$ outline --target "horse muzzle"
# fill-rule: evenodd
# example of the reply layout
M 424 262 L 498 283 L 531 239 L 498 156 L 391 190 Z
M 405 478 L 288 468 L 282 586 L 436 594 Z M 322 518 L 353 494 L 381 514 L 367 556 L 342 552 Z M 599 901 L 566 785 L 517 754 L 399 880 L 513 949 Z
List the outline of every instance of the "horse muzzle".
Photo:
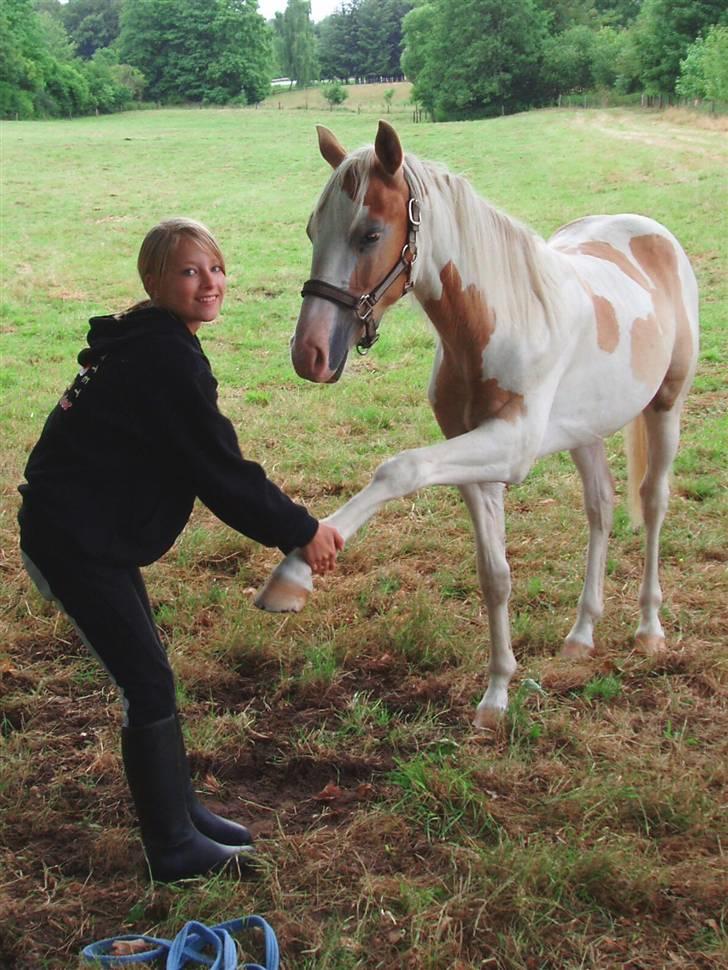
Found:
M 352 321 L 350 313 L 336 311 L 313 315 L 316 308 L 315 302 L 305 300 L 300 314 L 295 333 L 291 339 L 291 356 L 293 365 L 298 376 L 316 383 L 336 383 L 344 371 L 350 349 L 356 342 L 361 328 Z

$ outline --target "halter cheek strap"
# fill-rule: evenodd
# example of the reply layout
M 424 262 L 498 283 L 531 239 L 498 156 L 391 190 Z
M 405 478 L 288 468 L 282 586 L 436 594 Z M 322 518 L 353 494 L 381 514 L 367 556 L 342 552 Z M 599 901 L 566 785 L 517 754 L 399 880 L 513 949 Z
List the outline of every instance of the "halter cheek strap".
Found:
M 373 318 L 373 311 L 391 285 L 402 275 L 406 275 L 404 293 L 412 289 L 411 270 L 417 256 L 416 236 L 421 224 L 420 202 L 413 196 L 411 186 L 408 181 L 410 195 L 407 208 L 408 216 L 408 239 L 403 247 L 398 261 L 380 282 L 369 291 L 357 296 L 345 289 L 319 279 L 309 279 L 303 284 L 301 296 L 316 296 L 353 311 L 364 327 L 364 333 L 356 345 L 359 352 L 363 354 L 378 340 L 378 321 Z

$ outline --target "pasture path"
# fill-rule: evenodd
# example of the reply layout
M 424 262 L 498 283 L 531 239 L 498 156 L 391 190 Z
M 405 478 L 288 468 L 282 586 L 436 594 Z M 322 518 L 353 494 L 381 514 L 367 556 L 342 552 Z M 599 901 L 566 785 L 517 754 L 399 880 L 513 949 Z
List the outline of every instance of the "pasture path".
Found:
M 725 322 L 728 311 L 724 134 L 639 113 L 550 111 L 468 124 L 409 126 L 406 136 L 420 154 L 464 172 L 481 193 L 545 234 L 587 211 L 649 211 L 676 232 L 697 268 L 702 292 L 703 336 L 698 376 L 689 400 L 663 541 L 665 654 L 648 659 L 632 648 L 642 544 L 619 507 L 609 548 L 605 611 L 594 658 L 575 665 L 556 657 L 580 590 L 585 527 L 576 477 L 567 455 L 544 460 L 507 498 L 514 646 L 520 664 L 507 717 L 498 730 L 473 732 L 469 724 L 483 681 L 485 628 L 466 513 L 453 489 L 430 489 L 389 506 L 348 549 L 302 615 L 267 616 L 252 608 L 252 596 L 279 557 L 226 530 L 201 506 L 174 550 L 146 572 L 156 617 L 175 669 L 197 787 L 210 805 L 250 823 L 259 840 L 260 868 L 239 881 L 223 877 L 174 886 L 149 886 L 121 769 L 116 696 L 63 618 L 36 597 L 20 565 L 16 536 L 17 482 L 46 412 L 67 384 L 91 314 L 135 299 L 134 249 L 148 222 L 177 210 L 203 218 L 218 230 L 231 268 L 227 315 L 202 338 L 221 383 L 221 400 L 247 451 L 316 513 L 327 514 L 366 482 L 377 463 L 402 448 L 438 439 L 425 399 L 433 339 L 412 309 L 394 310 L 370 356 L 353 361 L 336 393 L 294 379 L 287 346 L 310 261 L 304 226 L 325 174 L 315 149 L 312 111 L 169 111 L 5 127 L 4 205 L 11 214 L 3 243 L 0 514 L 0 965 L 5 970 L 77 970 L 79 948 L 93 940 L 129 931 L 172 937 L 189 918 L 211 925 L 245 913 L 262 913 L 278 933 L 284 970 L 668 970 L 724 970 L 728 965 L 726 926 L 728 674 L 726 664 L 727 412 Z M 370 139 L 373 115 L 340 114 L 335 127 L 351 146 Z M 606 445 L 619 496 L 626 480 L 621 443 L 618 435 Z M 187 147 L 184 180 L 173 161 Z
M 612 113 L 584 112 L 578 116 L 579 123 L 595 129 L 609 138 L 657 147 L 674 151 L 678 149 L 698 154 L 716 161 L 725 160 L 728 143 L 728 119 L 719 116 L 715 118 L 697 118 L 695 123 L 702 122 L 696 127 L 688 126 L 684 119 L 682 124 L 672 123 L 661 115 L 653 116 L 647 115 L 640 124 L 634 124 L 634 113 L 625 113 L 620 116 Z

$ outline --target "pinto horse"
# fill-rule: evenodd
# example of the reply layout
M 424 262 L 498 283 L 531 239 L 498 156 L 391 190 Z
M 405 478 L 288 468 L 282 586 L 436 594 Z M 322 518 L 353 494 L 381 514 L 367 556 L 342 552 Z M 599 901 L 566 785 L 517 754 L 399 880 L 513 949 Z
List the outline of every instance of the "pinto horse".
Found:
M 377 468 L 370 483 L 326 520 L 348 540 L 384 503 L 430 485 L 458 485 L 474 524 L 479 578 L 488 613 L 491 644 L 488 687 L 475 713 L 475 726 L 492 726 L 507 708 L 508 686 L 517 666 L 512 650 L 508 614 L 511 579 L 505 551 L 504 494 L 506 484 L 521 482 L 538 457 L 569 449 L 582 481 L 589 532 L 585 580 L 574 623 L 562 650 L 567 657 L 585 657 L 594 649 L 593 628 L 603 609 L 603 582 L 613 503 L 613 487 L 603 439 L 629 424 L 634 433 L 625 435 L 635 518 L 646 526 L 646 551 L 636 643 L 647 653 L 665 649 L 664 633 L 658 614 L 662 599 L 658 576 L 659 536 L 668 501 L 668 476 L 678 445 L 681 410 L 695 371 L 698 346 L 698 294 L 694 273 L 680 244 L 664 226 L 640 215 L 589 216 L 567 224 L 546 241 L 478 196 L 465 180 L 432 163 L 405 156 L 394 128 L 380 121 L 374 146 L 348 153 L 328 129 L 318 126 L 320 152 L 333 169 L 306 229 L 313 244 L 312 279 L 303 285 L 303 301 L 291 349 L 296 373 L 314 382 L 336 382 L 352 347 L 370 347 L 384 311 L 410 289 L 433 324 L 438 338 L 428 397 L 446 441 L 400 453 Z M 255 602 L 270 611 L 300 611 L 312 587 L 310 570 L 295 550 L 276 567 Z

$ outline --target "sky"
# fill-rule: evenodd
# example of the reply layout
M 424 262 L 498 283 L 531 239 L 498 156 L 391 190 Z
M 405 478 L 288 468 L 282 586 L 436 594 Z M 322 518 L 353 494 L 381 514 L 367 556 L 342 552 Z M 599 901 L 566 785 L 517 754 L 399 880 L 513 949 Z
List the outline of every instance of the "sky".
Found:
M 342 0 L 310 0 L 311 6 L 311 14 L 313 22 L 318 22 L 335 11 L 341 4 Z M 283 12 L 287 5 L 287 0 L 258 0 L 258 11 L 267 19 L 273 18 L 276 12 Z

